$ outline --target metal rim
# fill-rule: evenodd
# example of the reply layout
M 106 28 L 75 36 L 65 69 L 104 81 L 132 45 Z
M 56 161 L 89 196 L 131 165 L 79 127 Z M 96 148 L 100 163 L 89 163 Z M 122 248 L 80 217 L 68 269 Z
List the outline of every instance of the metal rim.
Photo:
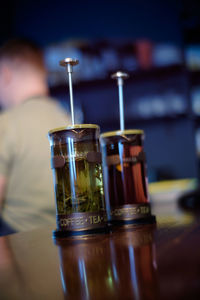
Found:
M 98 129 L 99 127 L 99 126 L 95 124 L 76 124 L 74 125 L 68 125 L 70 126 L 56 128 L 49 131 L 48 134 L 50 134 L 61 131 L 73 129 L 88 129 L 86 128 L 91 129 L 91 128 Z
M 103 138 L 115 136 L 119 136 L 135 134 L 144 134 L 144 131 L 139 129 L 128 129 L 130 130 L 125 130 L 121 131 L 121 130 L 116 131 L 106 132 L 100 135 L 100 138 Z

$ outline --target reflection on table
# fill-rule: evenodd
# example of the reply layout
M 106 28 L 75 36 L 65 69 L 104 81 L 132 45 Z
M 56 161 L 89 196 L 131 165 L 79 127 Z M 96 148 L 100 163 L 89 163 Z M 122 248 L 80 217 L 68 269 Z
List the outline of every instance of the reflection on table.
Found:
M 134 230 L 134 226 L 125 227 L 117 230 L 109 236 L 104 235 L 92 236 L 83 238 L 79 238 L 60 240 L 56 242 L 59 249 L 59 253 L 61 269 L 61 275 L 63 288 L 66 299 L 128 299 L 157 299 L 156 267 L 155 248 L 153 241 L 153 237 L 154 225 L 145 225 Z M 126 289 L 122 288 L 126 285 Z

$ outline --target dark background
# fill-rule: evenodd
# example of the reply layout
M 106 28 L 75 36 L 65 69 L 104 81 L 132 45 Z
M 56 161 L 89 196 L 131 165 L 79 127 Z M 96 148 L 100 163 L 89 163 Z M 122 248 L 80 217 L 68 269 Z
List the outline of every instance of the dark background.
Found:
M 169 43 L 179 46 L 183 51 L 186 46 L 200 43 L 200 1 L 152 0 L 133 0 L 70 1 L 59 0 L 55 1 L 29 1 L 20 0 L 16 1 L 1 1 L 0 18 L 1 22 L 0 31 L 0 44 L 12 37 L 20 36 L 31 38 L 40 44 L 44 48 L 51 44 L 74 39 L 88 39 L 92 44 L 102 40 L 113 41 L 123 44 L 125 40 L 134 42 L 142 38 L 148 39 L 154 43 Z M 198 177 L 199 172 L 197 151 L 195 141 L 195 135 L 199 125 L 198 120 L 191 110 L 190 95 L 194 85 L 200 85 L 199 73 L 191 72 L 186 69 L 184 58 L 181 65 L 168 68 L 137 71 L 125 85 L 125 111 L 127 128 L 143 128 L 146 134 L 145 149 L 147 153 L 149 175 L 150 181 L 175 178 Z M 75 84 L 74 91 L 75 97 L 80 104 L 84 114 L 84 122 L 89 123 L 98 123 L 103 131 L 119 129 L 116 85 L 109 78 L 102 81 L 92 80 Z M 156 92 L 162 93 L 173 88 L 181 94 L 187 104 L 187 110 L 182 114 L 163 117 L 155 117 L 144 119 L 136 118 L 131 114 L 129 108 L 140 95 L 148 97 Z M 51 93 L 61 99 L 69 97 L 62 87 L 51 88 Z
M 187 9 L 187 5 L 181 4 L 185 1 L 168 0 L 164 1 L 154 0 L 142 0 L 138 1 L 130 0 L 105 0 L 87 1 L 41 0 L 43 1 L 25 0 L 12 1 L 2 1 L 0 13 L 1 21 L 1 40 L 18 35 L 24 35 L 32 38 L 44 45 L 64 39 L 78 37 L 95 39 L 106 38 L 136 38 L 147 37 L 156 41 L 172 41 L 176 43 L 182 43 L 182 30 L 180 21 L 182 10 Z M 191 0 L 188 4 L 191 8 Z

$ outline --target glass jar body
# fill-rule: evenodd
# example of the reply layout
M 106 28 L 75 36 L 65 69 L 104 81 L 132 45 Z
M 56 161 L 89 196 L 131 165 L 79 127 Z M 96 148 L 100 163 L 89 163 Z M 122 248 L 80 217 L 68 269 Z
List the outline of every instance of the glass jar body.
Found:
M 103 181 L 101 159 L 99 140 L 99 127 L 85 126 L 83 127 L 79 126 L 53 132 L 49 134 L 51 149 L 55 197 L 56 201 L 57 227 L 62 230 L 84 230 L 91 229 L 95 227 L 101 227 L 105 225 L 105 207 Z
M 101 134 L 101 143 L 103 159 L 104 183 L 106 202 L 109 218 L 111 220 L 129 220 L 143 217 L 150 214 L 150 210 L 147 186 L 146 164 L 145 155 L 143 148 L 143 132 L 131 130 L 121 131 L 114 133 Z

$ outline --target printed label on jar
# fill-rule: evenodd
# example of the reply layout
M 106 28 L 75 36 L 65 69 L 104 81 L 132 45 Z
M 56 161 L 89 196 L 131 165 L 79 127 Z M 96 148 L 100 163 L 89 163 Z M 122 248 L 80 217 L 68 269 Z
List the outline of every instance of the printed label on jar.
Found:
M 65 214 L 57 215 L 56 220 L 57 218 L 57 228 L 63 230 L 72 231 L 89 230 L 104 227 L 107 221 L 107 217 L 106 212 L 95 212 L 91 213 L 79 213 Z
M 151 216 L 151 212 L 150 205 L 149 203 L 144 203 L 140 204 L 125 205 L 117 207 L 112 207 L 110 212 L 111 220 L 129 220 L 147 217 L 147 216 Z
M 146 162 L 146 159 L 144 151 L 142 151 L 137 155 L 136 156 L 122 157 L 121 159 L 119 155 L 111 155 L 106 157 L 106 163 L 108 166 L 111 165 L 117 165 L 123 163 L 127 163 L 136 164 L 140 162 Z

